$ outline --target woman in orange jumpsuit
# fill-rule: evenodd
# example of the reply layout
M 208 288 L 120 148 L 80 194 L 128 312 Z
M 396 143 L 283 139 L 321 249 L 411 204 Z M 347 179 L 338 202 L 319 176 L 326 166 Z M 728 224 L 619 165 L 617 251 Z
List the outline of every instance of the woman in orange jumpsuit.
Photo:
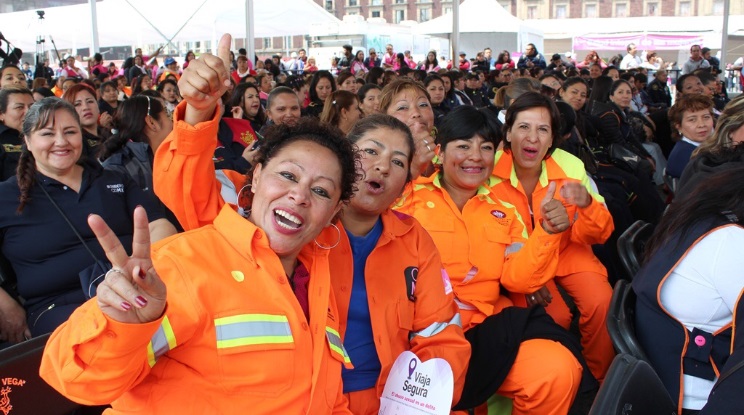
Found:
M 568 217 L 562 203 L 547 195 L 540 205 L 544 220 L 529 239 L 517 213 L 510 205 L 498 200 L 489 188 L 495 151 L 500 135 L 495 118 L 486 111 L 466 106 L 453 110 L 441 123 L 437 142 L 439 170 L 431 176 L 418 179 L 400 202 L 399 210 L 413 214 L 431 235 L 441 255 L 444 266 L 451 279 L 467 338 L 473 349 L 462 399 L 456 408 L 463 409 L 481 404 L 494 392 L 514 399 L 513 414 L 567 414 L 582 379 L 582 366 L 575 356 L 580 354 L 578 345 L 538 307 L 527 309 L 514 307 L 508 298 L 499 294 L 501 285 L 514 292 L 529 293 L 536 291 L 553 277 L 558 261 L 558 249 L 562 232 L 568 228 Z M 413 117 L 415 113 L 431 111 L 427 106 L 398 106 Z
M 376 414 L 379 409 L 379 400 L 392 365 L 400 353 L 409 349 L 422 360 L 438 357 L 447 360 L 452 369 L 455 383 L 454 400 L 459 398 L 471 349 L 463 335 L 458 312 L 451 290 L 447 290 L 441 262 L 431 238 L 416 220 L 406 215 L 394 213 L 389 208 L 410 179 L 409 172 L 414 153 L 413 139 L 408 128 L 393 117 L 379 115 L 361 120 L 349 134 L 349 140 L 360 148 L 361 169 L 354 196 L 342 212 L 337 240 L 335 235 L 318 242 L 329 250 L 331 279 L 338 303 L 340 332 L 355 368 L 343 372 L 344 391 L 354 414 Z M 247 205 L 234 193 L 247 193 L 244 176 L 231 171 L 219 171 L 220 183 L 216 180 L 210 151 L 215 145 L 218 119 L 209 114 L 191 124 L 176 122 L 173 133 L 166 139 L 156 156 L 154 179 L 156 192 L 173 211 L 185 229 L 192 229 L 211 224 L 228 200 L 235 200 L 239 212 Z
M 571 227 L 561 235 L 559 260 L 555 278 L 546 281 L 546 286 L 554 300 L 545 308 L 558 324 L 568 329 L 571 321 L 571 314 L 557 289 L 556 284 L 561 285 L 574 301 L 580 314 L 579 325 L 584 356 L 593 375 L 601 382 L 615 354 L 605 324 L 612 291 L 607 279 L 607 270 L 592 253 L 591 244 L 603 244 L 614 230 L 612 219 L 602 197 L 588 178 L 582 162 L 572 155 L 558 148 L 560 137 L 544 128 L 551 124 L 549 111 L 539 104 L 537 93 L 532 93 L 536 107 L 511 112 L 505 123 L 506 138 L 503 151 L 497 152 L 494 170 L 493 191 L 498 198 L 513 205 L 524 220 L 528 234 L 538 231 L 543 217 L 541 210 L 536 208 L 548 192 L 549 185 L 555 183 L 557 190 L 556 200 L 563 202 L 571 219 Z M 512 299 L 517 306 L 531 305 L 533 301 L 520 293 L 513 293 Z M 528 122 L 538 122 L 544 126 L 531 135 L 526 128 Z
M 211 225 L 161 241 L 150 250 L 146 212 L 138 207 L 134 213 L 133 253 L 130 257 L 100 217 L 93 215 L 88 220 L 113 266 L 97 289 L 98 295 L 75 311 L 68 321 L 55 331 L 47 344 L 40 371 L 42 377 L 63 394 L 83 404 L 112 404 L 111 414 L 301 413 L 306 414 L 350 414 L 341 387 L 341 365 L 352 366 L 340 340 L 337 308 L 331 287 L 328 253 L 323 244 L 336 233 L 328 225 L 351 196 L 356 175 L 356 155 L 350 143 L 337 131 L 312 123 L 285 128 L 263 143 L 251 178 L 250 210 L 244 218 L 228 206 L 220 211 Z M 200 118 L 207 114 L 218 114 L 217 101 L 227 87 L 222 81 L 228 79 L 230 36 L 221 38 L 218 57 L 207 55 L 192 63 L 183 75 L 181 89 L 188 103 L 177 108 L 176 123 Z

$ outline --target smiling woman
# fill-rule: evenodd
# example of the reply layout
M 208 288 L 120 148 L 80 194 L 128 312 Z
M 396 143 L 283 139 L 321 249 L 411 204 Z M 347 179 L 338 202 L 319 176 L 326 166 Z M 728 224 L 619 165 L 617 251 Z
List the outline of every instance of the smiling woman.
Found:
M 551 279 L 557 265 L 559 242 L 568 225 L 568 216 L 562 204 L 549 195 L 535 208 L 548 218 L 529 239 L 516 211 L 512 206 L 502 203 L 491 189 L 495 150 L 501 138 L 498 122 L 488 110 L 462 105 L 452 110 L 442 122 L 437 141 L 441 165 L 433 175 L 417 179 L 396 209 L 413 215 L 430 234 L 441 256 L 444 268 L 451 281 L 466 337 L 473 349 L 465 381 L 462 398 L 455 409 L 468 409 L 483 404 L 494 392 L 514 399 L 514 414 L 566 414 L 579 385 L 582 370 L 579 362 L 569 349 L 580 359 L 578 345 L 539 308 L 515 308 L 509 298 L 500 294 L 502 285 L 513 292 L 529 293 L 541 303 L 550 299 L 543 290 L 534 290 Z M 540 380 L 530 375 L 534 370 L 539 370 Z
M 414 139 L 415 146 L 414 159 L 411 165 L 411 173 L 414 178 L 429 171 L 432 166 L 431 161 L 434 156 L 434 140 L 433 136 L 434 116 L 428 93 L 422 84 L 407 77 L 397 79 L 385 86 L 380 96 L 380 108 L 382 112 L 392 116 L 405 123 L 411 131 Z
M 98 163 L 79 162 L 84 147 L 78 115 L 72 106 L 57 98 L 46 98 L 32 106 L 25 118 L 23 129 L 25 148 L 20 158 L 17 176 L 3 182 L 0 191 L 0 229 L 2 233 L 2 253 L 6 255 L 17 275 L 19 294 L 26 300 L 22 307 L 4 292 L 0 290 L 0 332 L 5 339 L 17 342 L 30 333 L 35 336 L 50 332 L 65 320 L 86 299 L 78 274 L 93 262 L 88 247 L 84 246 L 74 232 L 79 233 L 84 240 L 91 242 L 95 237 L 84 224 L 88 214 L 102 214 L 111 222 L 114 230 L 110 237 L 130 244 L 132 239 L 131 211 L 139 204 L 152 211 L 149 227 L 154 241 L 175 232 L 173 227 L 164 220 L 151 195 L 143 193 L 136 184 L 123 175 L 103 170 Z M 90 242 L 90 249 L 98 259 L 104 260 L 104 252 Z
M 70 318 L 47 345 L 41 371 L 43 377 L 65 395 L 85 403 L 112 402 L 112 414 L 135 413 L 278 413 L 349 414 L 341 389 L 341 366 L 352 367 L 339 335 L 339 319 L 330 281 L 329 249 L 340 242 L 341 233 L 330 224 L 353 193 L 357 161 L 352 144 L 336 131 L 312 119 L 270 127 L 259 149 L 254 170 L 247 176 L 225 171 L 224 175 L 243 188 L 230 196 L 242 207 L 239 213 L 221 197 L 230 193 L 230 186 L 220 187 L 212 162 L 221 112 L 218 102 L 230 82 L 229 36 L 223 36 L 219 46 L 219 58 L 205 53 L 185 70 L 179 84 L 184 100 L 176 109 L 174 130 L 156 152 L 155 191 L 189 231 L 150 249 L 147 235 L 142 232 L 145 211 L 135 210 L 135 240 L 132 257 L 124 254 L 121 243 L 109 239 L 106 225 L 98 216 L 88 220 L 114 267 L 99 288 L 99 296 Z M 297 96 L 291 91 L 285 95 L 297 102 Z

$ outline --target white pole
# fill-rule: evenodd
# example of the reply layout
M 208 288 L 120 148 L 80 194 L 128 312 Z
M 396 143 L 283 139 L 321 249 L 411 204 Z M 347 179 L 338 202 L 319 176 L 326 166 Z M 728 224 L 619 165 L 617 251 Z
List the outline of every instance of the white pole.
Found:
M 721 75 L 722 73 L 725 77 L 727 45 L 728 31 L 729 12 L 730 0 L 724 0 L 723 24 L 722 29 L 721 52 L 721 56 L 720 63 L 722 68 Z
M 253 19 L 254 13 L 253 4 L 253 0 L 246 0 L 245 7 L 245 14 L 246 36 L 246 43 L 245 48 L 247 52 L 247 56 L 250 61 L 255 64 L 254 60 L 255 54 L 255 45 L 254 24 Z
M 451 40 L 453 69 L 456 69 L 459 65 L 458 61 L 459 55 L 459 50 L 458 52 L 459 44 L 459 6 L 460 0 L 453 0 L 453 32 L 451 36 Z
M 91 17 L 92 44 L 91 45 L 90 56 L 92 57 L 95 52 L 96 54 L 99 50 L 99 43 L 97 23 L 97 19 L 96 0 L 89 0 L 89 2 Z

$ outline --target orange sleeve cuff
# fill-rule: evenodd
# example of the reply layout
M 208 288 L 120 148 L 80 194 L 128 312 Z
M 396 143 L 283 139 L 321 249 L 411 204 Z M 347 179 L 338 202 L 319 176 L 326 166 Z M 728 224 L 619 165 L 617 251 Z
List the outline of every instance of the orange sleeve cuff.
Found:
M 214 114 L 210 120 L 198 123 L 193 126 L 183 121 L 187 104 L 183 100 L 177 107 L 174 113 L 174 131 L 170 134 L 173 134 L 176 153 L 182 155 L 191 155 L 200 154 L 206 151 L 213 152 L 217 142 L 217 135 L 219 127 L 220 113 L 219 109 L 215 108 Z

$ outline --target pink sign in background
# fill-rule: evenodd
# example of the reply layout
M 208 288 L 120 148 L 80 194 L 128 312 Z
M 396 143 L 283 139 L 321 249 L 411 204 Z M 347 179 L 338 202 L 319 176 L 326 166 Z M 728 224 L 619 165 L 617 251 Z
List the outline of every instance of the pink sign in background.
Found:
M 625 50 L 628 43 L 635 43 L 639 50 L 676 50 L 689 48 L 692 44 L 700 44 L 704 41 L 702 37 L 693 35 L 669 35 L 647 34 L 637 34 L 639 35 L 616 36 L 578 36 L 573 39 L 573 50 Z

